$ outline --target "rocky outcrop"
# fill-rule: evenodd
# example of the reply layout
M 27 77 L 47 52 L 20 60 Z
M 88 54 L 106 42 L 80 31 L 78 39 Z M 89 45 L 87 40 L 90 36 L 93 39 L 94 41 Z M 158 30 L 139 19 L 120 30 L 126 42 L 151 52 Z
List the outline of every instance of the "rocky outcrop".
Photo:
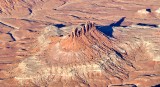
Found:
M 158 5 L 159 5 L 158 0 L 141 0 L 137 1 L 121 0 L 92 0 L 88 1 L 78 0 L 28 0 L 0 0 L 0 11 L 0 86 L 5 87 L 55 87 L 107 87 L 146 87 L 159 86 L 160 80 L 160 37 Z M 79 23 L 83 23 L 87 20 L 95 22 L 88 22 L 78 25 Z
M 60 29 L 52 25 L 44 27 L 45 25 L 40 28 L 36 28 L 40 23 L 35 22 L 31 23 L 36 25 L 35 28 L 31 29 L 26 28 L 22 29 L 13 29 L 11 32 L 16 41 L 12 41 L 11 43 L 8 43 L 8 40 L 3 41 L 1 48 L 4 51 L 0 54 L 1 56 L 1 72 L 2 76 L 0 76 L 3 87 L 15 83 L 14 85 L 21 86 L 27 85 L 28 86 L 46 86 L 50 87 L 59 86 L 78 86 L 76 85 L 85 86 L 91 86 L 91 87 L 95 85 L 100 87 L 107 86 L 136 86 L 151 86 L 155 85 L 159 83 L 159 55 L 157 55 L 159 51 L 155 49 L 160 47 L 158 47 L 159 42 L 156 38 L 158 34 L 158 28 L 156 28 L 150 32 L 146 32 L 146 30 L 150 31 L 149 27 L 144 28 L 139 30 L 138 34 L 136 29 L 141 27 L 128 27 L 126 28 L 118 27 L 118 29 L 114 28 L 115 29 L 113 33 L 114 38 L 108 36 L 104 33 L 97 30 L 94 23 L 88 22 L 75 27 L 68 27 Z M 155 38 L 147 39 L 154 33 Z M 154 83 L 149 83 L 150 80 L 154 81 Z M 133 85 L 124 85 L 126 84 L 135 84 Z M 146 41 L 150 40 L 150 44 Z M 10 74 L 7 70 L 10 70 Z M 136 39 L 135 36 L 138 38 L 140 39 Z M 144 33 L 148 35 L 144 35 Z M 152 46 L 151 44 L 155 44 Z M 141 36 L 141 38 L 138 37 Z
M 93 61 L 91 60 L 99 59 L 102 55 L 106 55 L 107 53 L 105 52 L 109 52 L 113 50 L 111 49 L 114 49 L 110 40 L 106 37 L 101 32 L 97 30 L 93 23 L 92 23 L 89 22 L 84 25 L 79 26 L 72 30 L 72 31 L 69 35 L 58 38 L 60 40 L 55 41 L 54 39 L 49 42 L 53 44 L 50 44 L 44 53 L 46 57 L 47 55 L 48 57 L 49 58 L 45 58 L 51 62 L 55 62 L 54 60 L 60 59 L 59 60 L 60 62 L 58 63 L 63 63 L 60 65 L 67 64 L 68 64 L 76 62 Z M 83 61 L 81 61 L 81 58 L 83 58 Z M 56 57 L 53 57 L 54 56 Z
M 86 24 L 81 27 L 83 28 L 77 29 L 79 28 L 73 29 L 73 30 L 71 34 L 71 36 L 72 38 L 77 37 L 81 37 L 79 36 L 84 35 L 90 31 L 92 30 L 90 29 L 95 29 L 95 27 L 94 23 L 87 22 Z

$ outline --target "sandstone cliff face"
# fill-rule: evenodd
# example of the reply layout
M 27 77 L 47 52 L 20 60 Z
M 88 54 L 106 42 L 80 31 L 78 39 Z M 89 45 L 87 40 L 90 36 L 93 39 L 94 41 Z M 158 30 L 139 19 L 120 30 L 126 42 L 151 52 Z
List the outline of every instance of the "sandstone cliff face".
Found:
M 1 0 L 0 7 L 0 79 L 0 87 L 76 87 L 144 87 L 159 86 L 160 82 L 160 42 L 159 11 L 158 7 L 159 3 L 158 0 L 136 0 L 131 1 L 125 0 L 87 0 L 89 1 L 81 0 L 26 0 Z M 119 20 L 122 16 L 123 18 Z

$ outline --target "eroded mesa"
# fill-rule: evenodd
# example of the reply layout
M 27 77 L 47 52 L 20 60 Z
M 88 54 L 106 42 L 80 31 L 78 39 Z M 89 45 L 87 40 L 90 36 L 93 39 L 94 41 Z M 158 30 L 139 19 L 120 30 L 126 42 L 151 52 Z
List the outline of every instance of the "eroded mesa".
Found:
M 158 87 L 160 84 L 160 24 L 159 4 L 158 0 L 136 0 L 132 1 L 124 0 L 87 0 L 89 1 L 81 0 L 31 0 L 27 1 L 23 0 L 0 0 L 0 72 L 0 87 Z

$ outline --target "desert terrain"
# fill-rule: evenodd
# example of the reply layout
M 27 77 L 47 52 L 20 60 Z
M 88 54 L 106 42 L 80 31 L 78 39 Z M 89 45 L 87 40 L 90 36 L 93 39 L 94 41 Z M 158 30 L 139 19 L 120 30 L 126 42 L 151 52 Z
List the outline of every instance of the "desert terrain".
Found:
M 160 87 L 160 0 L 0 0 L 0 87 Z

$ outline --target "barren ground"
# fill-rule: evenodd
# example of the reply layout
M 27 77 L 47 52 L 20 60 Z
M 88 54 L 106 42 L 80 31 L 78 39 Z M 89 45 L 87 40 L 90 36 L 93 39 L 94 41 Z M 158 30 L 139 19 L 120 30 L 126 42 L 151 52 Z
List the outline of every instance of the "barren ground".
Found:
M 160 4 L 159 0 L 0 0 L 0 87 L 156 87 L 160 86 Z

